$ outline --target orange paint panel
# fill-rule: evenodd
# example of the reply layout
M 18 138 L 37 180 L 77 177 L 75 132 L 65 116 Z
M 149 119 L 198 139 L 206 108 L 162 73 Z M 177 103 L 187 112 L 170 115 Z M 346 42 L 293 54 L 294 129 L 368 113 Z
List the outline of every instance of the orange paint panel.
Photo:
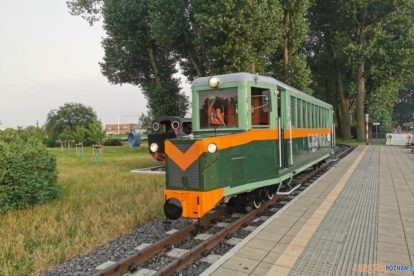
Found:
M 207 148 L 210 143 L 215 143 L 219 150 L 225 149 L 242 145 L 246 144 L 253 141 L 266 140 L 274 140 L 278 139 L 278 133 L 276 129 L 267 129 L 265 130 L 253 130 L 246 132 L 235 134 L 205 138 L 197 141 L 184 153 L 179 149 L 170 141 L 166 140 L 165 143 L 165 151 L 169 158 L 183 170 L 185 170 L 200 157 L 203 153 L 207 152 Z
M 181 202 L 183 209 L 182 218 L 200 218 L 204 216 L 208 212 L 216 206 L 219 201 L 223 198 L 224 194 L 224 188 L 201 192 L 200 191 L 172 190 L 164 190 L 165 200 L 172 198 L 176 198 Z
M 184 153 L 173 144 L 170 141 L 166 140 L 165 143 L 165 151 L 168 157 L 174 161 L 182 170 L 186 170 L 194 161 L 198 159 L 199 155 L 199 151 L 198 142 L 195 143 Z
M 325 129 L 285 129 L 284 132 L 284 139 L 288 139 L 293 138 L 291 139 L 298 138 L 302 138 L 314 135 L 320 135 L 329 134 L 331 131 L 331 129 L 327 128 Z

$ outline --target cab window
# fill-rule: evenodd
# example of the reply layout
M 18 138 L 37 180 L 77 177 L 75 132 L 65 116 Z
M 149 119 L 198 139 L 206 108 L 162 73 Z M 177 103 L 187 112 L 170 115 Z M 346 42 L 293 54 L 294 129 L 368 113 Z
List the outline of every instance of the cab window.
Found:
M 269 113 L 270 103 L 269 96 L 266 95 L 266 89 L 253 87 L 251 89 L 251 124 L 253 128 L 263 128 L 269 126 Z
M 238 117 L 237 94 L 237 88 L 226 88 L 228 89 L 216 90 L 211 90 L 200 92 L 199 97 L 199 103 L 200 107 L 199 111 L 200 125 L 200 129 L 221 128 L 227 128 L 238 127 Z

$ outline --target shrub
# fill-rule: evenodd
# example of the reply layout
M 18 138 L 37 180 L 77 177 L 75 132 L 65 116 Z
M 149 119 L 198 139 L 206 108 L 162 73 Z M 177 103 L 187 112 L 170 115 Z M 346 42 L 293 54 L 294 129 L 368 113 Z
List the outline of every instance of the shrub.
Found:
M 56 160 L 54 156 L 50 154 L 44 146 L 39 138 L 29 134 L 25 131 L 20 130 L 18 131 L 10 131 L 6 133 L 0 133 L 0 211 L 3 212 L 10 209 L 20 209 L 44 202 L 56 196 L 58 192 L 57 185 Z
M 105 146 L 122 146 L 122 140 L 120 139 L 114 138 L 110 138 L 106 140 L 105 140 L 103 144 Z

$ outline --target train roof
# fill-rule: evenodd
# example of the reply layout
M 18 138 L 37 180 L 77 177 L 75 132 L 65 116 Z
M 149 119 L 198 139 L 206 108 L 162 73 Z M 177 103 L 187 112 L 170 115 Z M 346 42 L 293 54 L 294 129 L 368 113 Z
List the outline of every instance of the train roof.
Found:
M 243 72 L 235 73 L 220 75 L 215 75 L 219 80 L 226 83 L 233 82 L 243 82 L 256 81 L 262 83 L 267 83 L 275 85 L 284 89 L 295 93 L 304 98 L 308 98 L 308 99 L 319 103 L 319 104 L 328 106 L 332 108 L 333 106 L 323 101 L 303 92 L 284 83 L 278 80 L 271 77 L 258 75 L 259 74 L 254 74 Z M 192 87 L 203 86 L 208 85 L 208 79 L 211 77 L 201 77 L 196 79 L 192 83 Z
M 177 120 L 183 122 L 191 122 L 192 119 L 190 118 L 175 116 L 171 116 L 165 115 L 167 116 L 161 116 L 157 118 L 154 119 L 153 122 L 159 121 L 159 122 L 163 121 L 172 120 Z

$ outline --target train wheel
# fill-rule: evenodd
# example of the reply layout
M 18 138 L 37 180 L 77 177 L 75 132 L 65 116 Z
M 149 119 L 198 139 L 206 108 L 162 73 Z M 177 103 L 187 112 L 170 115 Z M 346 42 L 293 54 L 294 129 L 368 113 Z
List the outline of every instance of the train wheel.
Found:
M 275 194 L 274 191 L 272 191 L 269 189 L 267 189 L 266 192 L 266 196 L 268 200 L 274 199 L 273 198 Z
M 260 199 L 253 199 L 253 207 L 256 209 L 260 207 L 262 202 L 261 201 Z

